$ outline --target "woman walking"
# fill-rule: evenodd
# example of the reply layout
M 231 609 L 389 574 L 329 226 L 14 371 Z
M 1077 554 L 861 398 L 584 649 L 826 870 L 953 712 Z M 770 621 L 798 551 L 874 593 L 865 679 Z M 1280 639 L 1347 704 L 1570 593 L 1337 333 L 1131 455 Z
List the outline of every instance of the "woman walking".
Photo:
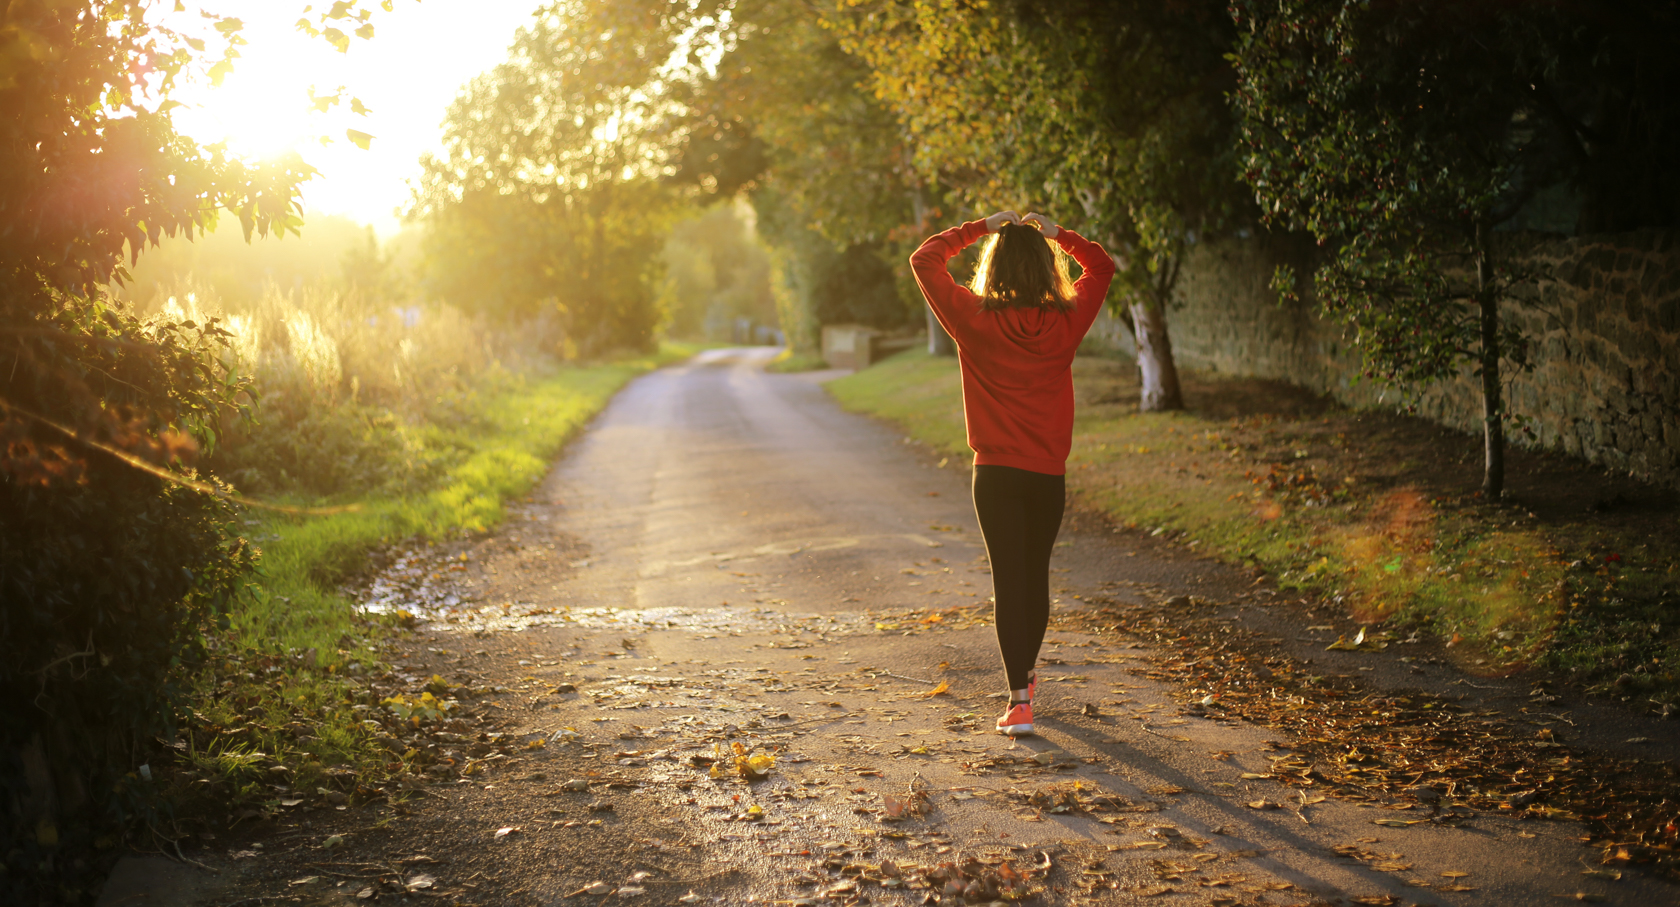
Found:
M 1071 445 L 1074 403 L 1070 366 L 1076 350 L 1102 307 L 1115 267 L 1101 246 L 1054 224 L 1041 215 L 1006 211 L 941 232 L 923 243 L 911 257 L 911 265 L 926 300 L 958 348 L 968 442 L 974 453 L 973 498 L 993 575 L 996 631 L 1010 691 L 1008 710 L 997 722 L 999 732 L 1011 735 L 1033 734 L 1032 701 L 1036 686 L 1036 664 L 1049 614 L 1049 564 L 1064 508 L 1066 459 Z M 951 258 L 980 238 L 987 237 L 971 287 L 958 286 L 946 268 Z M 1078 262 L 1083 272 L 1076 284 L 1070 280 L 1065 259 L 1051 243 Z

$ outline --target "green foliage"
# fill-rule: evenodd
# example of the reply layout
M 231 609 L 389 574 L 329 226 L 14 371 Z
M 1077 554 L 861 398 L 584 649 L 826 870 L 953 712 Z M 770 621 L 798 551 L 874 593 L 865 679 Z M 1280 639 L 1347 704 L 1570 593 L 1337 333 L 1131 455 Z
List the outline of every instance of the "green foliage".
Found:
M 1159 304 L 1186 244 L 1238 225 L 1245 208 L 1233 185 L 1232 122 L 1222 95 L 1231 78 L 1224 56 L 1231 30 L 1221 2 L 1162 5 L 1148 2 L 962 3 L 951 0 L 882 0 L 847 5 L 831 18 L 847 49 L 870 64 L 873 91 L 897 113 L 914 142 L 915 165 L 923 174 L 937 175 L 970 210 L 1040 209 L 1109 245 L 1123 260 L 1116 286 L 1119 296 Z
M 745 0 L 731 5 L 728 39 L 720 43 L 721 56 L 711 72 L 697 69 L 688 74 L 692 86 L 686 99 L 686 133 L 677 176 L 724 193 L 743 187 L 773 191 L 754 195 L 763 236 L 777 246 L 800 242 L 790 231 L 813 230 L 837 250 L 859 243 L 921 240 L 902 229 L 913 221 L 913 197 L 920 179 L 908 166 L 909 150 L 892 112 L 858 87 L 870 74 L 863 61 L 844 50 L 835 34 L 805 4 L 788 0 Z
M 444 157 L 426 156 L 412 214 L 425 221 L 434 290 L 465 310 L 506 318 L 558 313 L 562 352 L 592 356 L 613 349 L 650 350 L 661 315 L 657 307 L 658 243 L 680 200 L 666 180 L 671 138 L 662 125 L 672 105 L 662 71 L 678 40 L 656 5 L 559 3 L 544 8 L 516 37 L 509 60 L 474 80 L 451 107 L 445 122 Z
M 1247 223 L 1249 213 L 1233 178 L 1232 119 L 1223 95 L 1231 80 L 1225 58 L 1231 28 L 1222 3 L 1211 0 L 1169 4 L 1111 0 L 964 2 L 957 0 L 869 0 L 842 5 L 825 20 L 842 36 L 842 45 L 870 65 L 873 92 L 896 114 L 912 142 L 914 168 L 947 188 L 949 197 L 967 211 L 1036 210 L 1105 244 L 1119 269 L 1110 291 L 1118 314 L 1134 335 L 1143 376 L 1140 405 L 1149 411 L 1182 407 L 1165 315 L 1188 246 Z
M 728 32 L 715 67 L 690 70 L 683 138 L 675 178 L 721 194 L 749 188 L 761 237 L 776 251 L 774 288 L 781 325 L 792 348 L 814 349 L 821 323 L 839 320 L 899 326 L 922 307 L 919 295 L 907 280 L 895 280 L 890 296 L 879 276 L 884 261 L 893 269 L 922 238 L 915 222 L 928 194 L 911 166 L 902 131 L 891 111 L 859 87 L 870 72 L 861 60 L 842 49 L 837 37 L 805 4 L 783 0 L 750 0 L 732 5 Z M 869 269 L 867 296 L 857 313 L 843 296 L 848 276 L 834 270 L 840 255 L 847 254 Z
M 737 317 L 747 317 L 756 324 L 773 325 L 778 322 L 771 282 L 772 258 L 755 233 L 755 214 L 742 198 L 714 205 L 697 215 L 674 224 L 664 246 L 665 281 L 662 290 L 664 308 L 668 315 L 667 333 L 671 336 L 729 340 L 729 324 Z
M 1566 176 L 1569 158 L 1556 149 L 1571 139 L 1543 115 L 1537 90 L 1564 34 L 1550 9 L 1486 7 L 1448 3 L 1370 5 L 1329 0 L 1238 3 L 1233 10 L 1242 30 L 1233 55 L 1241 79 L 1233 98 L 1244 119 L 1245 173 L 1270 224 L 1312 234 L 1329 252 L 1313 279 L 1321 310 L 1350 327 L 1370 375 L 1409 390 L 1456 374 L 1466 360 L 1482 378 L 1487 420 L 1488 467 L 1483 489 L 1497 497 L 1503 486 L 1502 367 L 1526 368 L 1526 339 L 1498 313 L 1500 301 L 1537 274 L 1511 270 L 1496 258 L 1491 228 L 1513 216 L 1533 192 Z M 1275 283 L 1288 296 L 1294 292 L 1294 275 L 1284 270 Z
M 1235 52 L 1242 81 L 1235 98 L 1245 116 L 1246 178 L 1255 189 L 1270 223 L 1310 233 L 1334 251 L 1315 277 L 1316 296 L 1326 312 L 1350 324 L 1372 375 L 1403 385 L 1454 375 L 1463 356 L 1476 357 L 1480 331 L 1475 288 L 1465 280 L 1477 224 L 1488 225 L 1516 174 L 1521 147 L 1511 145 L 1507 123 L 1524 110 L 1493 72 L 1466 80 L 1469 47 L 1441 47 L 1433 24 L 1424 36 L 1424 19 L 1449 12 L 1450 4 L 1373 21 L 1380 14 L 1364 6 L 1315 1 L 1238 6 L 1246 28 Z M 1426 78 L 1421 84 L 1412 74 L 1419 45 L 1436 53 L 1422 61 Z M 1448 267 L 1459 264 L 1459 280 L 1450 279 Z M 1286 273 L 1279 287 L 1292 290 Z
M 905 323 L 908 312 L 902 301 L 894 269 L 883 259 L 887 251 L 880 243 L 854 244 L 840 254 L 822 262 L 817 269 L 813 297 L 815 315 L 820 324 L 857 323 L 885 329 L 895 328 Z
M 143 0 L 22 0 L 0 11 L 0 236 L 0 338 L 9 364 L 0 378 L 0 646 L 6 656 L 0 686 L 20 703 L 0 725 L 0 777 L 7 813 L 0 838 L 9 866 L 54 867 L 47 851 L 58 843 L 83 843 L 98 821 L 134 803 L 113 780 L 129 770 L 138 741 L 165 729 L 181 663 L 193 659 L 201 627 L 224 612 L 252 563 L 252 550 L 228 526 L 229 509 L 220 499 L 167 480 L 171 470 L 189 474 L 195 453 L 213 452 L 227 427 L 242 418 L 248 381 L 228 364 L 229 334 L 217 322 L 178 318 L 144 321 L 112 302 L 105 285 L 125 277 L 123 264 L 166 237 L 202 235 L 224 211 L 235 214 L 246 238 L 297 231 L 299 186 L 314 171 L 294 154 L 250 163 L 176 133 L 170 116 L 176 84 L 196 72 L 217 80 L 229 70 L 243 41 L 239 20 L 211 13 L 203 16 L 211 41 L 158 25 L 162 5 Z M 7 881 L 23 897 L 45 877 Z

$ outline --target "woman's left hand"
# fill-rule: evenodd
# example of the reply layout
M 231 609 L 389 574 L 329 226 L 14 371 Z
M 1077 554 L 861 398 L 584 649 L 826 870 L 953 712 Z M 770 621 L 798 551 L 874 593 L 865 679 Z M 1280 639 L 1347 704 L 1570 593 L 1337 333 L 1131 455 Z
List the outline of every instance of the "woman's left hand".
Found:
M 1020 222 L 1020 217 L 1014 210 L 1005 210 L 985 218 L 985 223 L 989 232 L 996 233 L 1003 225 Z

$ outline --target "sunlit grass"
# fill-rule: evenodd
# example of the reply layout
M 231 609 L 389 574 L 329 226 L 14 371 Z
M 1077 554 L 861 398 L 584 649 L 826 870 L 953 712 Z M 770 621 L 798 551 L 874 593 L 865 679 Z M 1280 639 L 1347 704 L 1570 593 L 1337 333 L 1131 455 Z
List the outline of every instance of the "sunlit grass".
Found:
M 561 450 L 628 380 L 657 366 L 687 358 L 693 347 L 668 343 L 657 355 L 566 368 L 499 388 L 481 397 L 474 427 L 434 428 L 443 433 L 436 442 L 456 449 L 455 462 L 433 488 L 408 495 L 362 499 L 359 510 L 319 516 L 250 513 L 246 527 L 263 551 L 257 579 L 213 643 L 214 658 L 193 681 L 191 726 L 235 732 L 225 743 L 192 753 L 191 763 L 236 800 L 263 795 L 247 771 L 254 759 L 283 767 L 294 788 L 311 791 L 329 769 L 340 767 L 364 778 L 402 767 L 373 745 L 374 732 L 362 727 L 359 711 L 372 705 L 357 678 L 380 666 L 380 648 L 392 624 L 363 615 L 340 587 L 364 567 L 372 549 L 407 538 L 439 539 L 489 529 L 502 518 L 504 502 L 531 489 Z
M 1323 418 L 1256 416 L 1216 419 L 1194 413 L 1138 414 L 1124 396 L 1119 405 L 1081 406 L 1068 471 L 1070 492 L 1125 525 L 1235 563 L 1259 566 L 1283 589 L 1312 593 L 1336 604 L 1358 620 L 1403 631 L 1427 630 L 1444 639 L 1468 669 L 1496 674 L 1536 662 L 1561 669 L 1600 692 L 1667 704 L 1679 690 L 1680 648 L 1666 603 L 1680 580 L 1680 538 L 1653 539 L 1589 519 L 1546 523 L 1512 506 L 1487 505 L 1465 490 L 1455 495 L 1393 480 L 1417 465 L 1385 463 L 1380 450 L 1368 450 L 1358 467 L 1350 446 L 1383 442 L 1357 436 L 1357 415 L 1335 410 Z M 850 409 L 891 419 L 912 436 L 967 462 L 956 361 L 912 351 L 828 385 L 835 398 Z M 1101 380 L 1076 364 L 1076 384 Z

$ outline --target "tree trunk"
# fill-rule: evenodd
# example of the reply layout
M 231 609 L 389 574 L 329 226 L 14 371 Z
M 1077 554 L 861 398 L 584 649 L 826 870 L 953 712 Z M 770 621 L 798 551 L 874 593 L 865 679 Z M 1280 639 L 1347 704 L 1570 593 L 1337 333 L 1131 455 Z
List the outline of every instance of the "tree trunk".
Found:
M 1129 307 L 1137 348 L 1137 361 L 1141 382 L 1140 412 L 1154 412 L 1184 409 L 1165 313 L 1165 306 L 1158 300 L 1133 302 Z
M 928 353 L 933 356 L 955 356 L 957 351 L 953 340 L 938 321 L 931 307 L 925 307 L 928 337 Z
M 931 307 L 924 306 L 928 340 L 928 351 L 931 356 L 956 356 L 957 350 L 953 340 L 938 321 Z M 910 201 L 918 232 L 927 231 L 928 227 L 929 206 L 924 188 L 918 183 L 910 187 Z M 909 145 L 903 149 L 904 158 L 903 165 L 907 173 L 915 173 L 909 158 Z
M 1485 460 L 1483 491 L 1486 499 L 1495 500 L 1502 496 L 1504 480 L 1503 402 L 1500 375 L 1499 300 L 1493 282 L 1491 251 L 1485 225 L 1477 224 L 1475 233 L 1481 342 L 1480 364 L 1484 409 L 1484 438 Z

